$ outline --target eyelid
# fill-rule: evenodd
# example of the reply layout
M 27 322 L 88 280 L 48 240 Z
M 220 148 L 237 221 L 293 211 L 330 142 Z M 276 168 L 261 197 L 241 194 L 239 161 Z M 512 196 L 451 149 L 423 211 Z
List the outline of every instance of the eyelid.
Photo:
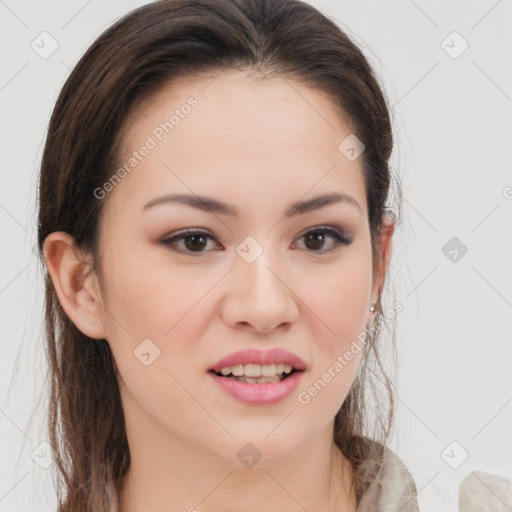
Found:
M 313 226 L 306 229 L 301 232 L 298 236 L 299 238 L 310 232 L 319 231 L 333 232 L 337 234 L 347 240 L 353 238 L 347 234 L 347 230 L 339 225 L 333 224 L 320 224 L 322 225 Z

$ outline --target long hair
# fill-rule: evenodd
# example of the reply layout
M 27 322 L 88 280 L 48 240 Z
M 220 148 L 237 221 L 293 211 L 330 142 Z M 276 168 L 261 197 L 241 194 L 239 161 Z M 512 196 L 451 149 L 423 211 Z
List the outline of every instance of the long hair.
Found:
M 53 231 L 64 231 L 73 236 L 77 247 L 88 251 L 98 265 L 98 234 L 103 202 L 98 200 L 93 191 L 108 181 L 119 164 L 119 146 L 124 127 L 135 106 L 175 80 L 224 70 L 252 69 L 266 75 L 294 78 L 329 95 L 337 109 L 350 121 L 351 130 L 365 145 L 362 160 L 372 247 L 374 275 L 379 257 L 378 235 L 386 217 L 397 218 L 387 204 L 392 179 L 388 165 L 393 143 L 389 110 L 378 80 L 363 53 L 339 26 L 312 6 L 297 0 L 162 0 L 142 6 L 122 17 L 95 40 L 70 74 L 61 91 L 52 114 L 43 153 L 38 194 L 38 247 L 41 260 L 44 239 Z M 49 372 L 48 428 L 55 459 L 59 512 L 119 511 L 118 499 L 130 460 L 116 367 L 107 340 L 89 338 L 76 327 L 62 309 L 47 271 L 45 275 L 45 333 Z M 358 374 L 334 422 L 334 440 L 355 469 L 355 485 L 359 501 L 379 465 L 393 425 L 393 387 L 379 355 L 380 328 L 369 329 Z M 374 320 L 376 325 L 384 318 L 380 293 Z M 386 318 L 385 328 L 393 322 Z

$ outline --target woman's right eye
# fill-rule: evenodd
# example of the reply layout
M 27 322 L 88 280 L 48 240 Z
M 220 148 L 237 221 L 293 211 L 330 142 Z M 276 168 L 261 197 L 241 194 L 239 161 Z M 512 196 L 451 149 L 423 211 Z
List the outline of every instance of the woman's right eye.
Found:
M 175 235 L 170 238 L 165 238 L 159 241 L 160 244 L 167 246 L 174 251 L 191 255 L 200 254 L 207 251 L 202 250 L 207 246 L 207 240 L 215 240 L 208 232 L 193 230 L 189 230 Z M 184 242 L 185 249 L 176 248 L 179 242 Z

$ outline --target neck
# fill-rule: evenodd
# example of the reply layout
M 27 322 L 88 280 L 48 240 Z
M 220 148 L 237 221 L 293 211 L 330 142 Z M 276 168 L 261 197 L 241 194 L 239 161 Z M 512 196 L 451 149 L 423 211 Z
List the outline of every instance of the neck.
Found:
M 137 436 L 136 432 L 130 432 L 129 439 L 131 464 L 123 483 L 120 512 L 162 511 L 213 512 L 265 511 L 316 512 L 356 512 L 355 490 L 351 485 L 353 476 L 351 465 L 332 441 L 332 424 L 319 438 L 278 464 L 264 465 L 264 457 L 251 468 L 235 466 L 232 459 L 223 458 L 216 452 L 205 452 L 204 448 L 188 444 L 167 434 L 164 444 L 161 436 Z

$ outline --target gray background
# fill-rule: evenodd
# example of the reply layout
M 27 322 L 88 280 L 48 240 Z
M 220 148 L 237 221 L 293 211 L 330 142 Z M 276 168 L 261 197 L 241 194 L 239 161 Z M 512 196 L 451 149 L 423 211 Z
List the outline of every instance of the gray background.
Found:
M 512 269 L 512 142 L 512 0 L 446 1 L 395 0 L 391 2 L 322 0 L 309 2 L 333 18 L 357 41 L 381 78 L 392 106 L 396 143 L 392 164 L 402 183 L 404 198 L 404 226 L 395 234 L 391 276 L 396 294 L 388 298 L 404 305 L 398 316 L 399 373 L 396 377 L 398 402 L 397 433 L 393 447 L 415 477 L 422 512 L 456 511 L 458 483 L 472 470 L 482 470 L 512 479 Z M 0 511 L 56 510 L 46 446 L 43 378 L 46 370 L 42 337 L 42 278 L 32 250 L 36 240 L 36 181 L 46 128 L 57 95 L 72 67 L 96 37 L 116 19 L 146 1 L 50 1 L 0 0 L 0 67 L 1 147 L 0 227 L 2 235 L 2 264 L 0 270 L 1 357 L 0 362 Z M 59 47 L 44 59 L 40 53 L 51 50 L 52 37 Z

